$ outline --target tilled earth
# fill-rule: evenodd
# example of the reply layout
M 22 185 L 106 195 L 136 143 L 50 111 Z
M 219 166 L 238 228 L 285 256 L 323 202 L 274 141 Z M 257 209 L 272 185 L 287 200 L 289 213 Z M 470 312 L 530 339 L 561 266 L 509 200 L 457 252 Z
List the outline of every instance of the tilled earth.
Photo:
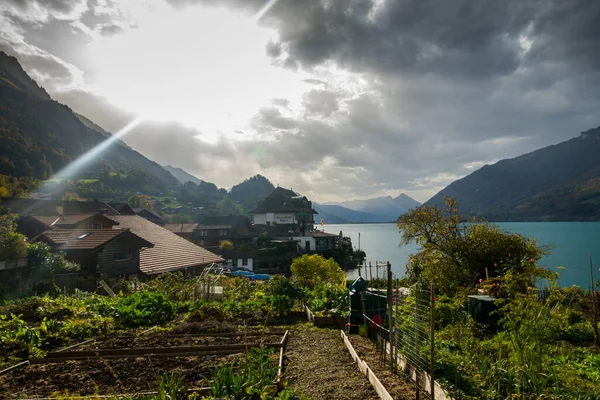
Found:
M 137 393 L 156 390 L 158 374 L 164 372 L 175 372 L 184 376 L 184 382 L 187 388 L 198 388 L 205 385 L 205 380 L 212 377 L 215 368 L 222 364 L 231 364 L 240 354 L 188 357 L 173 357 L 155 358 L 147 357 L 115 359 L 64 361 L 60 363 L 36 364 L 10 372 L 0 377 L 0 399 L 31 398 L 61 394 L 82 395 L 126 393 Z M 68 351 L 109 349 L 217 345 L 249 343 L 278 343 L 283 335 L 247 336 L 193 336 L 154 334 L 124 337 L 116 336 L 83 345 Z
M 183 375 L 186 386 L 193 388 L 203 387 L 204 378 L 212 376 L 214 369 L 223 363 L 232 363 L 240 354 L 235 355 L 192 357 L 166 358 L 106 359 L 105 360 L 71 361 L 60 363 L 32 365 L 0 377 L 0 392 L 8 399 L 44 397 L 60 394 L 83 395 L 125 393 L 135 393 L 156 390 L 157 374 L 161 372 L 176 372 Z
M 175 372 L 183 375 L 186 388 L 198 388 L 204 386 L 219 365 L 234 363 L 241 354 L 188 357 L 158 358 L 141 357 L 137 358 L 69 361 L 59 363 L 31 365 L 22 369 L 12 371 L 0 377 L 0 399 L 21 399 L 62 395 L 81 395 L 135 393 L 156 390 L 158 373 Z M 286 368 L 284 378 L 292 388 L 314 400 L 336 399 L 361 400 L 378 399 L 376 392 L 352 359 L 340 335 L 340 331 L 335 329 L 315 328 L 311 324 L 295 323 L 290 329 L 286 351 Z M 171 336 L 163 334 L 145 334 L 145 335 L 125 337 L 114 336 L 76 348 L 71 351 L 96 349 L 216 345 L 242 343 L 272 343 L 281 341 L 280 335 L 254 336 L 217 336 L 212 337 L 196 336 Z M 359 356 L 368 363 L 395 400 L 414 399 L 414 387 L 399 377 L 388 372 L 385 366 L 380 365 L 377 351 L 368 339 L 352 335 L 350 339 Z

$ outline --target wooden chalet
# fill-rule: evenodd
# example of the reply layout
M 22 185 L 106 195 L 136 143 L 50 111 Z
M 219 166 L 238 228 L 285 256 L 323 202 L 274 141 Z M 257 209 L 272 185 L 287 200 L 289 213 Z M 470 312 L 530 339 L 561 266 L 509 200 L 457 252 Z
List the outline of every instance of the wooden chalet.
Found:
M 60 251 L 65 252 L 65 259 L 79 263 L 82 273 L 112 277 L 127 277 L 139 275 L 141 271 L 140 255 L 143 249 L 154 248 L 153 244 L 135 234 L 128 229 L 112 229 L 53 229 L 42 233 L 33 239 L 34 242 L 43 242 L 49 245 L 53 251 Z

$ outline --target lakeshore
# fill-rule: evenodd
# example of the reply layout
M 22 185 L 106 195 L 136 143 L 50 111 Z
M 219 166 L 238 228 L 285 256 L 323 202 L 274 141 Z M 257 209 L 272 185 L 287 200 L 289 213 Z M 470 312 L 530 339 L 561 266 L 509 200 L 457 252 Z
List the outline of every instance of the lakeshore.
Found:
M 600 222 L 508 222 L 510 223 L 494 223 L 506 230 L 527 236 L 537 238 L 540 245 L 554 245 L 549 254 L 540 260 L 540 264 L 551 270 L 560 271 L 559 285 L 563 287 L 577 285 L 583 288 L 588 288 L 590 283 L 589 260 L 591 255 L 594 266 L 594 276 L 595 280 L 600 280 Z M 400 247 L 400 237 L 396 225 L 391 223 L 380 223 L 378 224 L 330 224 L 323 227 L 326 233 L 338 233 L 342 231 L 344 235 L 350 237 L 354 246 L 366 252 L 366 263 L 371 262 L 373 266 L 378 262 L 390 261 L 394 275 L 399 278 L 405 277 L 405 266 L 410 255 L 418 252 L 418 246 L 414 244 Z M 358 270 L 348 271 L 348 279 L 358 278 Z M 384 269 L 380 268 L 379 274 L 383 277 Z M 373 268 L 373 275 L 378 272 Z M 558 269 L 561 265 L 565 270 Z

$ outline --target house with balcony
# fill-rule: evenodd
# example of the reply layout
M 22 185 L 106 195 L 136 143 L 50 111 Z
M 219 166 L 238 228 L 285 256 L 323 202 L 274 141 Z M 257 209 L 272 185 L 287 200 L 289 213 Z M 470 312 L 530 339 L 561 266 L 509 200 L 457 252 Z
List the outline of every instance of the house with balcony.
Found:
M 253 222 L 255 226 L 269 227 L 267 230 L 281 231 L 286 229 L 312 229 L 314 222 L 314 215 L 318 213 L 312 207 L 312 203 L 304 196 L 300 196 L 291 190 L 280 187 L 279 186 L 253 209 L 250 212 L 253 218 Z
M 196 244 L 212 251 L 218 250 L 220 242 L 225 240 L 229 241 L 236 247 L 244 245 L 252 245 L 254 238 L 258 237 L 258 232 L 256 231 L 248 218 L 244 216 L 231 216 L 221 216 L 205 217 L 202 222 L 197 225 L 189 238 Z

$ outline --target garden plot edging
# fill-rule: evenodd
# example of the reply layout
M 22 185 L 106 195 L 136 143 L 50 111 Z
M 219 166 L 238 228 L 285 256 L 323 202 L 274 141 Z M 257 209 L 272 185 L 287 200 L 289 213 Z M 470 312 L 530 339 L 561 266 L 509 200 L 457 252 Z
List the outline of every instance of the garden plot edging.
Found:
M 305 304 L 305 311 L 308 322 L 312 323 L 316 326 L 325 326 L 344 327 L 347 321 L 347 317 L 345 318 L 341 316 L 336 315 L 322 316 L 316 316 Z
M 397 354 L 397 363 L 403 371 L 407 372 L 411 379 L 416 383 L 417 372 L 419 375 L 419 380 L 421 388 L 431 395 L 431 385 L 430 387 L 431 378 L 430 374 L 424 371 L 418 371 L 408 363 L 406 357 L 398 351 Z M 437 400 L 454 400 L 447 391 L 441 387 L 437 381 L 434 381 L 434 399 Z M 378 341 L 383 341 L 385 346 L 385 350 L 387 354 L 391 354 L 390 343 L 386 340 L 378 338 Z
M 374 373 L 369 367 L 366 362 L 361 360 L 357 354 L 349 340 L 345 334 L 343 330 L 341 332 L 341 336 L 352 357 L 357 364 L 360 370 L 366 377 L 369 381 L 379 396 L 383 400 L 394 400 L 392 396 L 388 392 L 383 385 L 379 380 Z

